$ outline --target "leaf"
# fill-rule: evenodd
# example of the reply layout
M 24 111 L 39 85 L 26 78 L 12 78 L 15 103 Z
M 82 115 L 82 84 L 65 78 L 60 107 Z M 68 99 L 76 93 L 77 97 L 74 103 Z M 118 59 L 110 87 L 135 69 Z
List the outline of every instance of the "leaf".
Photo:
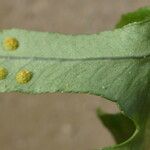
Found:
M 115 139 L 118 144 L 123 142 L 125 141 L 132 136 L 135 130 L 135 126 L 133 122 L 128 118 L 122 114 L 121 113 L 113 114 L 108 114 L 104 113 L 99 109 L 97 109 L 97 114 L 98 116 L 101 120 L 104 125 L 110 130 L 113 135 Z
M 134 23 L 113 31 L 104 32 L 91 35 L 66 35 L 55 33 L 46 33 L 21 30 L 14 29 L 10 30 L 4 30 L 0 32 L 0 64 L 2 68 L 0 74 L 2 77 L 0 81 L 0 92 L 11 92 L 16 91 L 36 94 L 50 92 L 50 93 L 57 92 L 63 92 L 86 93 L 101 96 L 117 103 L 126 116 L 133 120 L 136 126 L 136 131 L 128 140 L 118 145 L 107 148 L 104 149 L 109 150 L 147 150 L 150 146 L 149 142 L 150 138 L 150 92 L 150 20 L 146 20 L 138 23 Z
M 121 20 L 117 23 L 116 28 L 120 28 L 130 23 L 142 21 L 147 19 L 150 18 L 150 7 L 143 7 L 145 8 L 141 8 L 134 12 L 132 12 L 122 15 Z

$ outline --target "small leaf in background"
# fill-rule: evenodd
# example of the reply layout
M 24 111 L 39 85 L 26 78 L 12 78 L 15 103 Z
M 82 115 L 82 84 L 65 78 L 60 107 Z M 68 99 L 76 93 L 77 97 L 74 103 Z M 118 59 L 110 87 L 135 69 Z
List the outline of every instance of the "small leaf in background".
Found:
M 150 7 L 143 7 L 145 8 L 141 8 L 134 12 L 129 13 L 122 15 L 121 20 L 117 23 L 116 28 L 120 28 L 130 23 L 142 21 L 146 19 L 150 18 Z
M 136 128 L 133 122 L 127 117 L 120 113 L 114 114 L 108 114 L 104 113 L 99 109 L 97 109 L 97 114 L 99 118 L 102 122 L 106 128 L 108 128 L 114 137 L 117 143 L 118 144 L 119 144 L 125 141 L 131 137 L 135 131 Z

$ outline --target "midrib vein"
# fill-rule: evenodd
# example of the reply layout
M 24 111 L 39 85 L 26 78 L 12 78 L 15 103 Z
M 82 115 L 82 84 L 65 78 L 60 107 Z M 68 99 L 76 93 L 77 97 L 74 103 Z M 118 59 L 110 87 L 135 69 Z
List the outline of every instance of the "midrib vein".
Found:
M 129 56 L 121 57 L 123 56 L 109 57 L 97 57 L 81 58 L 62 58 L 46 57 L 34 57 L 30 56 L 32 57 L 24 56 L 4 56 L 0 55 L 0 59 L 15 60 L 26 60 L 41 61 L 92 61 L 96 60 L 94 61 L 98 60 L 96 61 L 101 60 L 119 60 L 134 59 L 143 59 L 150 58 L 150 54 L 146 55 L 140 56 Z

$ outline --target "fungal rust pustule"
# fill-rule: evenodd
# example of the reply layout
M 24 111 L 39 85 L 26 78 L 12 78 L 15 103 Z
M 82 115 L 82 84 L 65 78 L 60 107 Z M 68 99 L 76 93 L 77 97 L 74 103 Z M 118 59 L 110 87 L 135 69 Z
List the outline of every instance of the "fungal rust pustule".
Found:
M 5 38 L 3 42 L 3 46 L 5 50 L 13 51 L 17 49 L 19 45 L 19 43 L 17 39 L 13 37 L 8 37 L 6 38 Z
M 19 71 L 16 76 L 16 81 L 21 84 L 25 84 L 29 82 L 31 80 L 32 76 L 32 72 L 29 71 L 24 69 L 24 70 Z
M 5 79 L 8 74 L 8 72 L 6 68 L 2 67 L 0 67 L 0 80 L 1 80 Z

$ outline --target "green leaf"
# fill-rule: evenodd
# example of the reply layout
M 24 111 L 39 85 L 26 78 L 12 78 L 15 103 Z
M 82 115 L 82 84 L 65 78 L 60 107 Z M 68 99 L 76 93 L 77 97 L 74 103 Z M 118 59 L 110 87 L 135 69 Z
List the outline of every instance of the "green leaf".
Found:
M 120 28 L 130 23 L 142 21 L 146 19 L 150 18 L 150 7 L 143 7 L 145 8 L 141 8 L 134 12 L 132 12 L 122 15 L 121 20 L 117 23 L 116 28 Z
M 133 134 L 135 130 L 135 126 L 133 122 L 128 118 L 122 114 L 121 113 L 113 114 L 108 114 L 104 113 L 99 109 L 97 109 L 97 114 L 100 119 L 105 126 L 110 130 L 115 139 L 118 144 L 119 144 L 125 141 L 130 138 Z
M 1 67 L 0 74 L 0 92 L 12 92 L 14 91 L 32 93 L 36 94 L 50 92 L 63 92 L 86 93 L 92 94 L 104 97 L 117 103 L 126 116 L 130 118 L 136 125 L 136 130 L 132 136 L 126 141 L 120 144 L 106 149 L 111 150 L 147 150 L 150 146 L 149 142 L 150 138 L 150 92 L 150 20 L 145 21 L 128 25 L 123 28 L 112 31 L 104 32 L 91 35 L 66 35 L 55 33 L 46 33 L 21 30 L 14 29 L 10 30 L 4 30 L 0 32 L 0 63 Z

